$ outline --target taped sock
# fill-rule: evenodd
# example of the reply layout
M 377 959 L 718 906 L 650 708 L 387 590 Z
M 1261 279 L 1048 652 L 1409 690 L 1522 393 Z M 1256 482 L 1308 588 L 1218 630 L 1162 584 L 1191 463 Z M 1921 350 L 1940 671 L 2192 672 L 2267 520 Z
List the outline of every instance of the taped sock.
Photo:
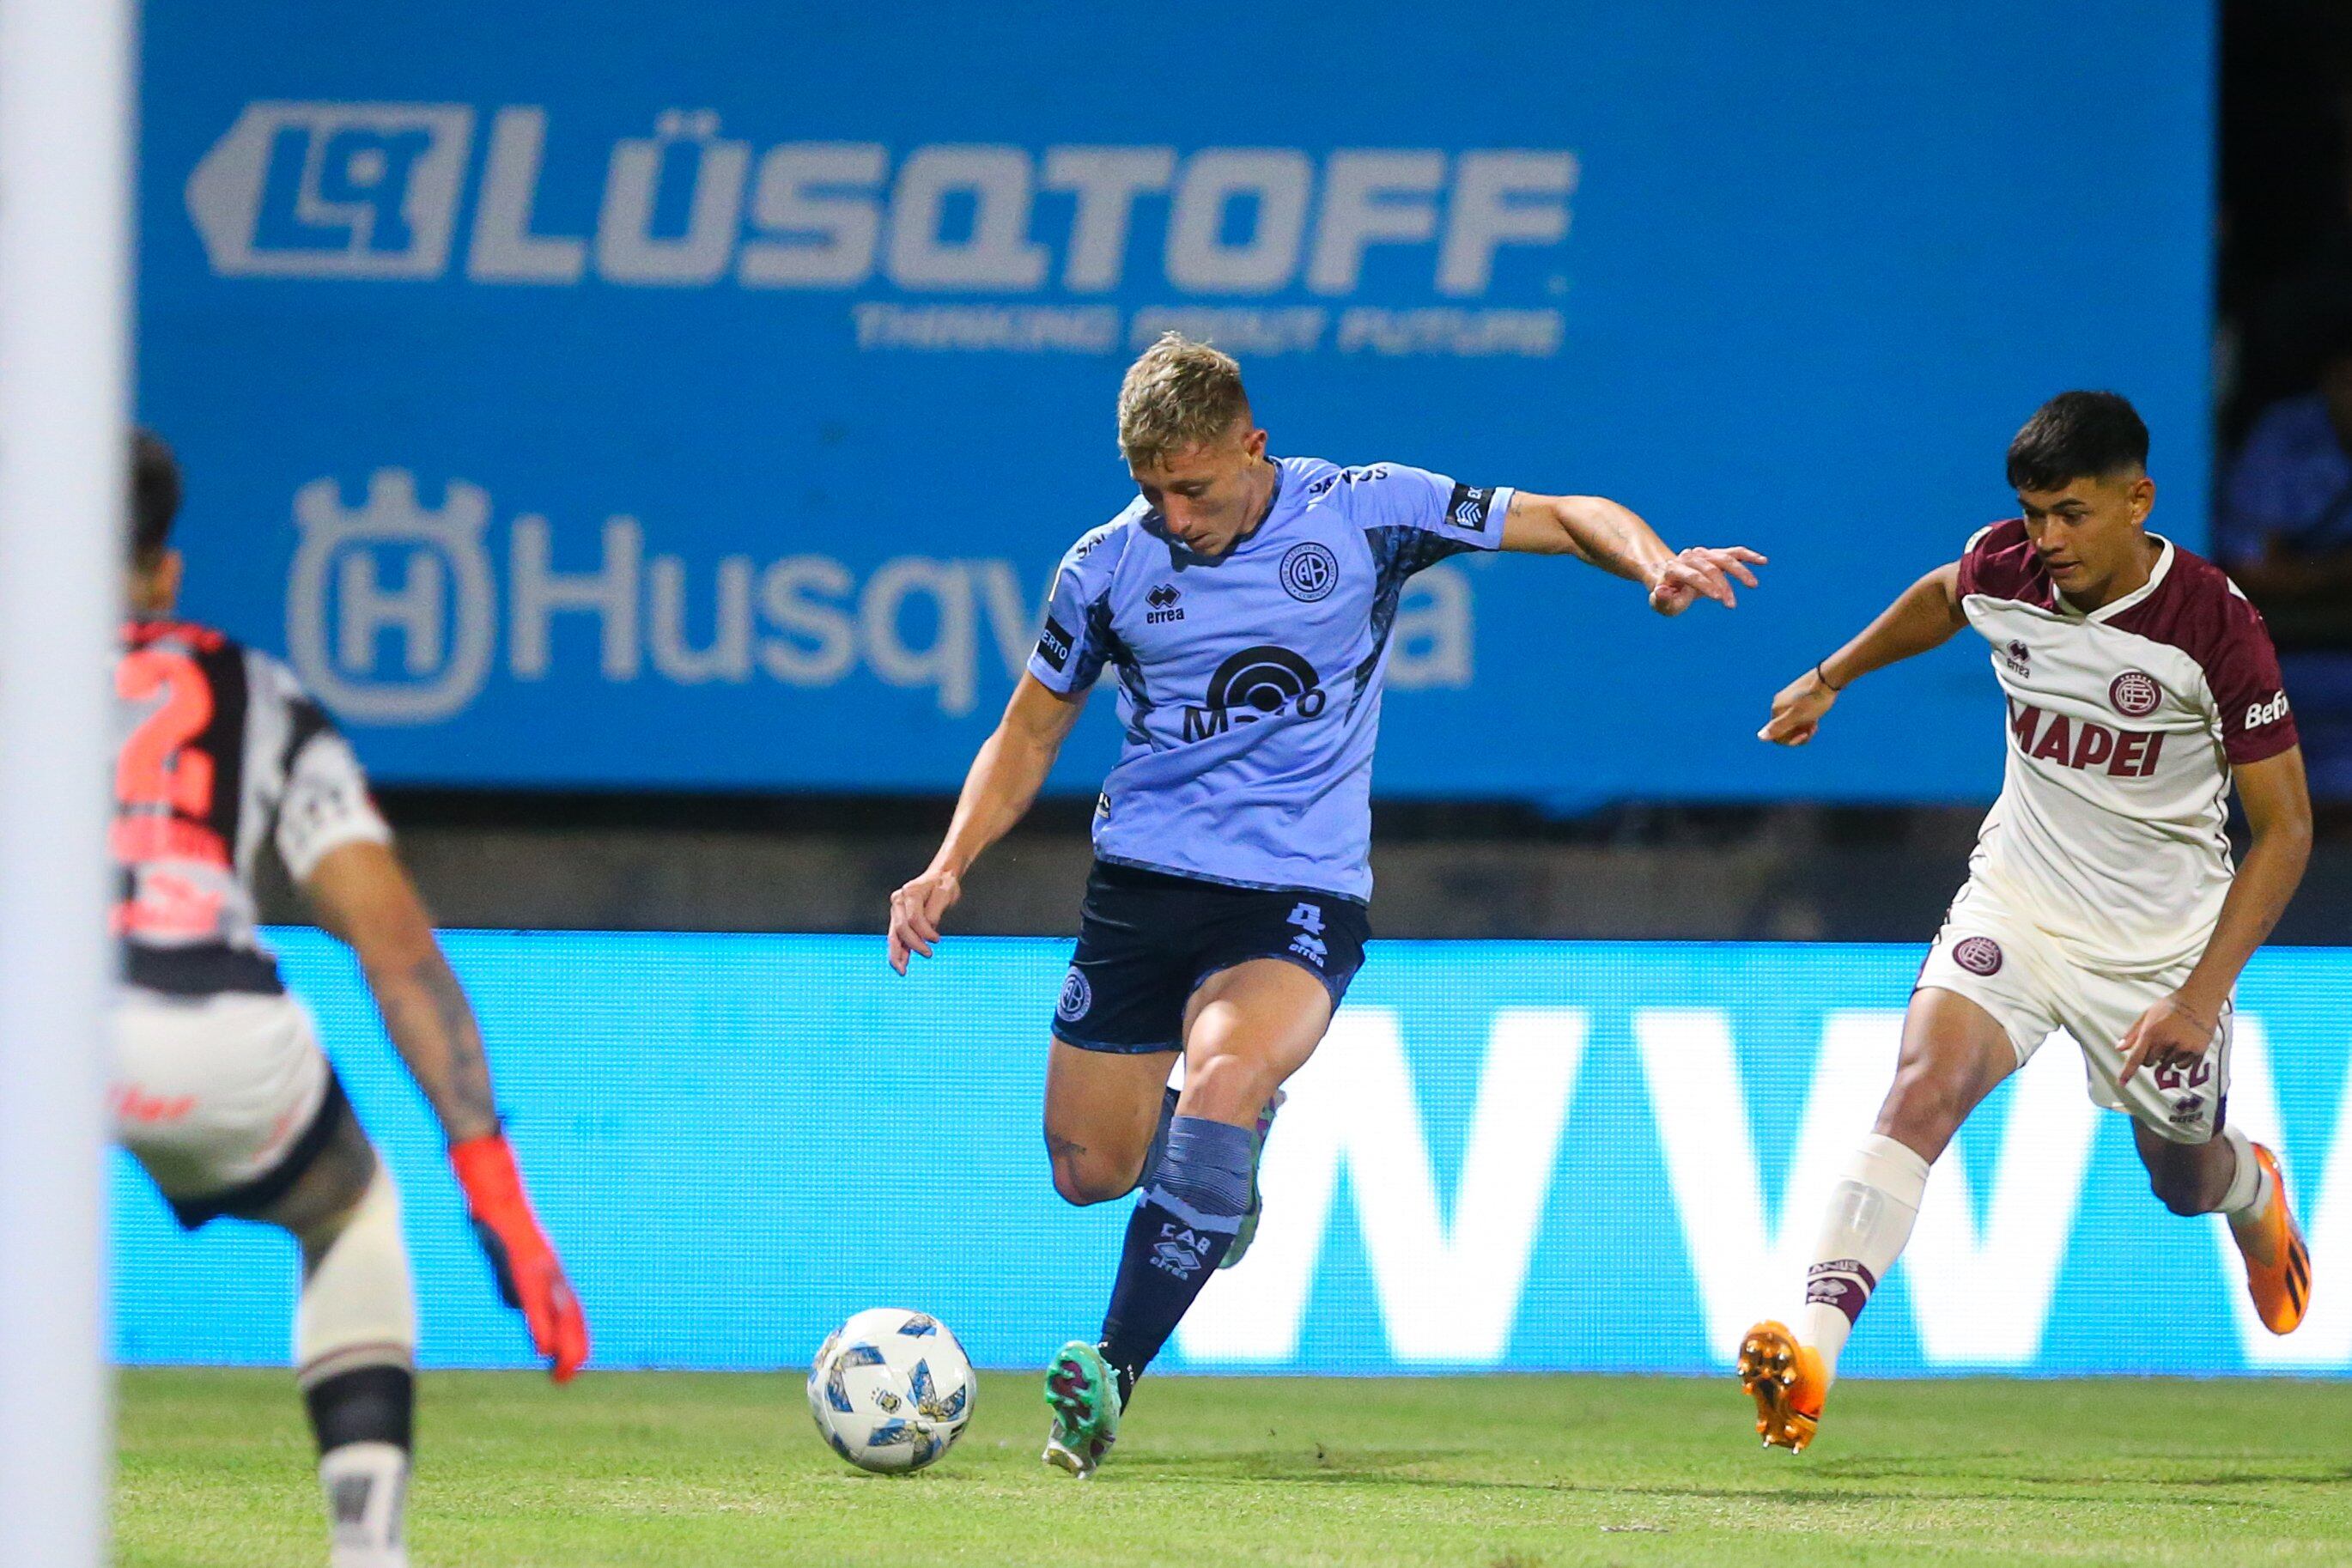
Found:
M 1165 1153 L 1128 1225 L 1121 1260 L 1102 1329 L 1103 1352 L 1119 1374 L 1122 1397 L 1160 1352 L 1224 1255 L 1247 1208 L 1252 1148 L 1250 1130 L 1181 1114 L 1171 1121 Z
M 2265 1212 L 2275 1187 L 2258 1160 L 2252 1141 L 2238 1128 L 2225 1126 L 2218 1137 L 2231 1147 L 2235 1162 L 2231 1182 L 2215 1209 L 2235 1222 L 2254 1220 Z
M 1916 1152 L 1893 1139 L 1874 1133 L 1862 1140 L 1832 1192 L 1807 1279 L 1806 1303 L 1797 1326 L 1798 1338 L 1820 1352 L 1825 1374 L 1834 1379 L 1837 1363 L 1859 1313 L 1907 1241 L 1922 1200 L 1930 1166 Z

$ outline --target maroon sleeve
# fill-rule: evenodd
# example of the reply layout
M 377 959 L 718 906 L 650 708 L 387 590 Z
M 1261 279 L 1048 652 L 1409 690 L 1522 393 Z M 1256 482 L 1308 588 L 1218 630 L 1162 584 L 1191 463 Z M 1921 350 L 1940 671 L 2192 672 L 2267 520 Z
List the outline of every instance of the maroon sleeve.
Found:
M 1970 541 L 1958 563 L 1958 592 L 1962 598 L 1976 595 L 2037 602 L 2036 564 L 2021 520 L 2009 520 L 1980 530 Z
M 2278 755 L 2300 743 L 2298 732 L 2284 687 L 2277 656 L 2263 618 L 2251 604 L 2232 591 L 2224 612 L 2224 634 L 2204 663 L 2207 680 L 2214 697 L 2227 755 L 2233 764 L 2251 763 Z

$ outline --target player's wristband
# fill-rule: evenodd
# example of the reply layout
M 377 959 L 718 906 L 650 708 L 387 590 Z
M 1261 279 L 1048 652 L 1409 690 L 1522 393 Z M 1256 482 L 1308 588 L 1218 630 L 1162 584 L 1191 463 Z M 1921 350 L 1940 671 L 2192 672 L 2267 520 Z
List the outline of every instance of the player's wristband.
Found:
M 528 1203 L 510 1146 L 501 1131 L 492 1131 L 448 1146 L 448 1159 L 476 1212 L 518 1206 L 528 1213 Z
M 1814 673 L 1818 681 L 1834 694 L 1840 694 L 1844 688 L 1830 681 L 1826 676 L 1823 667 L 1824 661 L 1817 661 Z

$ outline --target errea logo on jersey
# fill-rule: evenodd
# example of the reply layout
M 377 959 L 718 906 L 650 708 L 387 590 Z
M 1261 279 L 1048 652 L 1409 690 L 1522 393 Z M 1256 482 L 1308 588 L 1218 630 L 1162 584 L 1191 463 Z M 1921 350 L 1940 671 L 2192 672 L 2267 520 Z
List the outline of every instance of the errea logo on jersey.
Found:
M 215 274 L 428 280 L 447 273 L 469 174 L 474 182 L 464 272 L 472 281 L 566 286 L 594 277 L 619 285 L 855 290 L 879 279 L 908 292 L 1103 297 L 1133 282 L 1189 299 L 1265 296 L 1297 288 L 1332 299 L 1358 293 L 1369 257 L 1410 254 L 1430 296 L 1465 301 L 1489 293 L 1500 257 L 1558 247 L 1567 237 L 1578 161 L 1566 150 L 1208 148 L 947 142 L 894 149 L 878 142 L 796 141 L 761 147 L 725 133 L 718 110 L 663 110 L 651 133 L 591 147 L 551 139 L 548 110 L 530 104 L 496 109 L 477 153 L 475 109 L 467 105 L 265 100 L 250 103 L 192 172 L 184 196 Z M 593 232 L 562 232 L 540 197 L 551 184 L 579 212 L 583 185 L 600 194 Z M 1351 328 L 1370 350 L 1400 323 L 1365 321 Z M 1129 276 L 1146 248 L 1157 250 L 1157 279 Z
M 2290 710 L 2286 694 L 2282 689 L 2267 701 L 2250 705 L 2244 719 L 2244 727 L 2250 729 L 2258 728 L 2283 720 L 2288 716 Z

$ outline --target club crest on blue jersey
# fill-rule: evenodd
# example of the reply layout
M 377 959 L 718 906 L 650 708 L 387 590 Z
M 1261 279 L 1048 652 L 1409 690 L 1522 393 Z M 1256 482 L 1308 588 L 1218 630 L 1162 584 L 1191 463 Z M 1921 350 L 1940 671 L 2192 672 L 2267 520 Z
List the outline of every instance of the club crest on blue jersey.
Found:
M 1321 543 L 1310 541 L 1295 545 L 1284 555 L 1278 573 L 1285 590 L 1294 598 L 1306 603 L 1319 602 L 1336 588 L 1339 578 L 1339 563 L 1332 551 Z
M 1244 887 L 1307 888 L 1360 901 L 1369 897 L 1369 773 L 1391 647 L 1410 578 L 1456 555 L 1496 548 L 1512 490 L 1459 484 L 1450 476 L 1391 462 L 1342 468 L 1317 458 L 1282 458 L 1267 510 L 1256 527 L 1214 561 L 1192 553 L 1141 496 L 1071 549 L 1051 588 L 1028 673 L 1055 694 L 1072 699 L 1112 672 L 1125 738 L 1093 827 L 1097 852 L 1129 865 Z M 1301 931 L 1300 959 L 1311 961 L 1316 932 Z

